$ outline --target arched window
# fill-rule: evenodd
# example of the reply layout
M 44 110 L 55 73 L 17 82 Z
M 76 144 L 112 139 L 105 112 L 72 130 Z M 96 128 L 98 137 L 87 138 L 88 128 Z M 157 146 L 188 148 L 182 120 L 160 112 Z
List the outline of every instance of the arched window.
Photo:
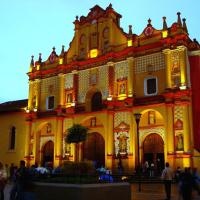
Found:
M 148 77 L 144 79 L 144 92 L 145 96 L 150 96 L 157 95 L 158 91 L 158 84 L 157 77 Z
M 16 128 L 13 126 L 10 131 L 10 139 L 9 148 L 10 150 L 14 150 L 15 149 L 16 137 Z
M 48 96 L 46 100 L 46 110 L 53 110 L 55 105 L 53 104 L 55 104 L 55 100 L 54 96 Z
M 91 110 L 94 111 L 98 111 L 102 109 L 102 96 L 100 92 L 96 92 L 92 97 L 91 102 Z

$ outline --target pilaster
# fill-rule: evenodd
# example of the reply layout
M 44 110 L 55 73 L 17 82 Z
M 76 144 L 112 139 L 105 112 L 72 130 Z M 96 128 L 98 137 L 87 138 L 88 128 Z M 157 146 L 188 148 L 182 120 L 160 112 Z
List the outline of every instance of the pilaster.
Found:
M 57 125 L 55 139 L 55 148 L 54 152 L 55 158 L 55 164 L 53 165 L 57 166 L 59 165 L 62 158 L 62 148 L 63 144 L 62 146 L 63 136 L 63 119 L 62 117 L 58 117 L 57 120 Z
M 180 46 L 176 48 L 180 51 L 179 52 L 180 68 L 180 73 L 181 73 L 180 77 L 181 81 L 181 85 L 187 85 L 187 75 L 186 60 L 186 47 L 184 46 Z
M 163 51 L 163 52 L 165 56 L 165 64 L 166 74 L 165 72 L 166 76 L 166 88 L 171 88 L 172 85 L 171 80 L 171 62 L 170 58 L 171 60 L 171 55 L 170 51 L 171 51 L 170 49 L 166 49 L 164 50 Z
M 133 96 L 133 88 L 134 78 L 135 78 L 133 73 L 134 71 L 134 61 L 133 57 L 129 57 L 131 58 L 127 58 L 129 71 L 128 78 L 128 96 L 131 97 Z
M 106 133 L 107 137 L 107 143 L 105 140 L 106 144 L 105 155 L 106 157 L 106 168 L 107 166 L 110 170 L 112 168 L 112 164 L 114 153 L 114 144 L 113 127 L 114 113 L 112 112 L 108 112 L 108 124 L 107 135 Z
M 60 96 L 59 101 L 59 105 L 62 107 L 64 104 L 64 87 L 65 79 L 65 75 L 61 73 L 62 74 L 57 75 L 59 76 L 59 86 L 60 84 L 59 91 L 59 98 Z

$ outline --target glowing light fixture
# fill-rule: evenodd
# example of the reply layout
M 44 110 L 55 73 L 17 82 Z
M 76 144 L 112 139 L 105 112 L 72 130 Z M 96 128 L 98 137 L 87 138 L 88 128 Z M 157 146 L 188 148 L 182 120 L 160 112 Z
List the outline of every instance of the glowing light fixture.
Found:
M 112 101 L 112 96 L 108 96 L 107 99 L 108 101 Z
M 127 96 L 126 94 L 125 94 L 122 94 L 118 95 L 118 100 L 123 100 L 128 97 Z
M 134 94 L 130 93 L 129 92 L 128 97 L 133 97 L 133 95 Z
M 60 57 L 59 62 L 60 65 L 63 64 L 63 58 L 61 58 Z
M 185 84 L 181 84 L 181 86 L 179 86 L 180 91 L 181 90 L 185 90 L 186 89 L 186 85 Z
M 127 41 L 127 43 L 128 47 L 132 46 L 132 40 L 131 39 Z
M 71 105 L 72 106 L 74 107 L 75 106 L 75 102 L 72 102 Z
M 36 68 L 38 70 L 40 70 L 40 65 L 37 65 Z
M 97 57 L 98 53 L 98 50 L 97 49 L 94 49 L 90 50 L 90 58 L 93 58 Z
M 168 31 L 166 30 L 164 31 L 162 31 L 162 38 L 166 38 L 168 35 Z
M 32 110 L 35 112 L 37 112 L 37 108 L 36 107 Z
M 25 108 L 25 112 L 28 113 L 31 111 L 27 108 Z

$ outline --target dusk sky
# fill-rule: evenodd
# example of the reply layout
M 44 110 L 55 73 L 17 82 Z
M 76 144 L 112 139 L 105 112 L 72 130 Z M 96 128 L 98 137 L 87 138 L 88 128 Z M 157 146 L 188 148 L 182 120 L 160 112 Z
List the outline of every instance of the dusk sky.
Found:
M 42 52 L 42 58 L 44 62 L 47 59 L 51 52 L 53 47 L 55 45 L 57 54 L 60 54 L 61 46 L 65 44 L 65 50 L 67 50 L 74 33 L 74 24 L 75 16 L 88 15 L 89 9 L 97 4 L 104 9 L 111 3 L 116 11 L 122 15 L 121 26 L 127 33 L 129 24 L 133 25 L 133 32 L 137 34 L 141 34 L 147 24 L 147 19 L 152 18 L 152 25 L 157 29 L 162 29 L 162 17 L 166 15 L 168 27 L 177 20 L 176 12 L 181 11 L 181 17 L 187 19 L 187 24 L 189 33 L 191 39 L 195 38 L 200 42 L 200 10 L 200 0 L 168 0 L 164 1 L 156 0 L 86 0 L 52 0 L 0 0 L 0 23 L 1 29 L 0 36 L 0 64 L 1 69 L 0 80 L 0 103 L 7 101 L 14 100 L 24 99 L 28 97 L 28 77 L 26 74 L 28 71 L 31 58 L 31 54 L 35 56 L 35 60 L 38 60 L 38 54 Z

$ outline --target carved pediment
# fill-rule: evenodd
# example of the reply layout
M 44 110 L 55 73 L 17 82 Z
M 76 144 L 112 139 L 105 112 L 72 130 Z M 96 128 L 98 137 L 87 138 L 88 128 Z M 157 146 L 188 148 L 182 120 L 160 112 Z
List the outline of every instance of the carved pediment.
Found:
M 183 128 L 183 124 L 182 120 L 178 119 L 175 123 L 175 129 L 178 130 L 182 130 Z
M 111 12 L 116 16 L 120 18 L 121 18 L 121 15 L 119 14 L 113 9 L 111 3 L 105 10 L 99 6 L 97 5 L 95 5 L 92 9 L 91 7 L 90 11 L 87 16 L 81 16 L 80 19 L 79 23 L 82 24 L 89 22 L 90 23 L 95 23 L 98 18 L 103 17 L 107 17 L 110 12 Z
M 116 128 L 115 126 L 115 131 L 119 131 L 128 130 L 130 129 L 130 125 L 126 124 L 123 120 Z

